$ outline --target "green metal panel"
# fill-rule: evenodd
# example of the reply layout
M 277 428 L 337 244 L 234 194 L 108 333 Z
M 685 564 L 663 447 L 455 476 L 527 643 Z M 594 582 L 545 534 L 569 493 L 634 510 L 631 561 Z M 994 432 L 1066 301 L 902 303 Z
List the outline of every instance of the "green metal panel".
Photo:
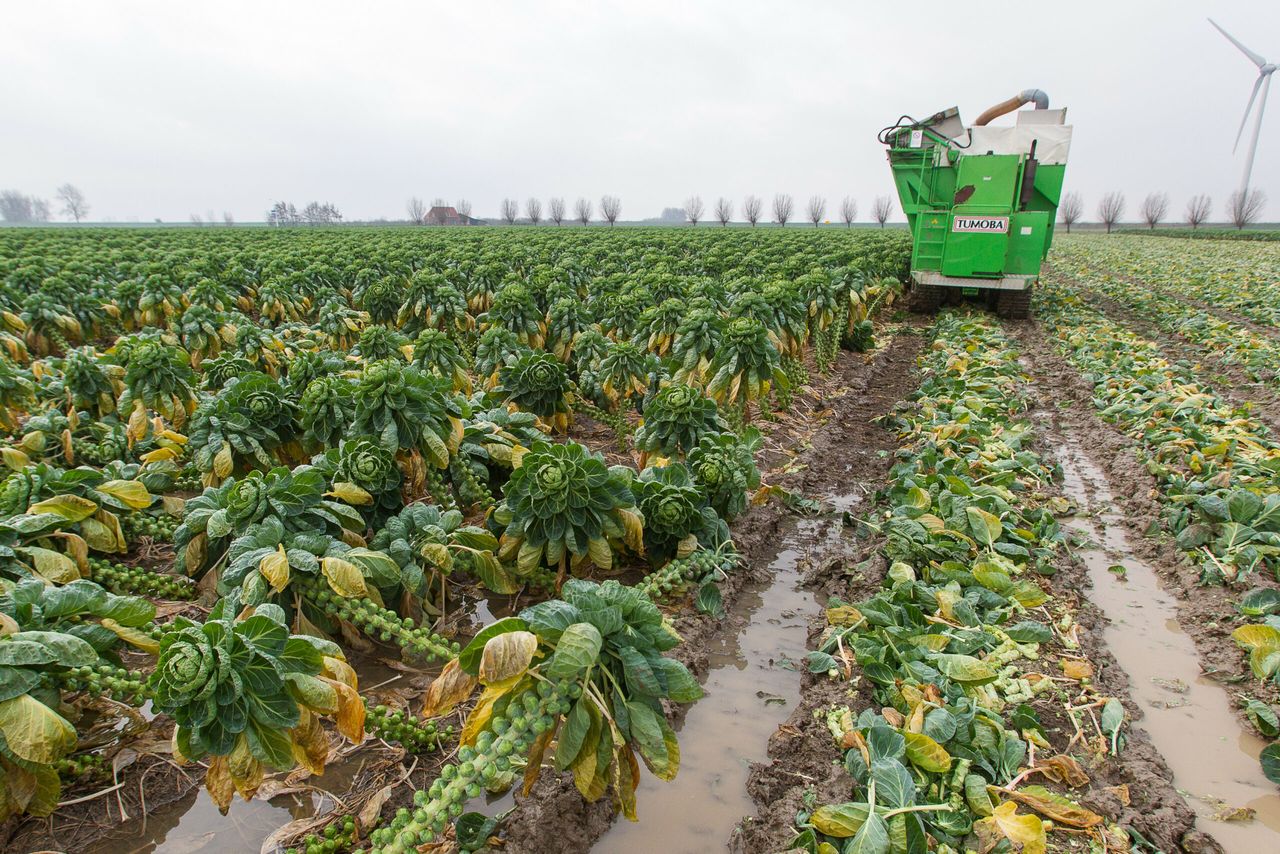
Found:
M 980 232 L 958 231 L 958 220 L 971 219 L 969 215 L 957 213 L 951 217 L 941 272 L 945 275 L 952 276 L 986 278 L 997 278 L 1003 275 L 1009 236 L 1004 231 Z
M 956 212 L 976 213 L 1008 213 L 1015 205 L 1021 170 L 1022 157 L 1018 155 L 964 155 L 959 159 L 954 198 Z
M 1047 251 L 1051 234 L 1051 214 L 1043 211 L 1018 212 L 1011 216 L 1006 261 L 1006 273 L 1011 274 L 1038 275 L 1042 261 Z

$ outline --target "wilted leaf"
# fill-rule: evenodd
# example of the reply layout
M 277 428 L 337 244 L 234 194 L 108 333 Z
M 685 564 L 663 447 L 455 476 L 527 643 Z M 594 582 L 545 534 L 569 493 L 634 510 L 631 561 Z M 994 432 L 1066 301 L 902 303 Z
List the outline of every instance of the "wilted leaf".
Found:
M 471 694 L 477 683 L 477 679 L 462 669 L 457 658 L 449 661 L 428 688 L 422 711 L 423 718 L 431 718 L 446 714 Z
M 523 674 L 528 668 L 538 645 L 537 636 L 527 631 L 514 631 L 504 633 L 492 638 L 485 644 L 479 668 L 479 680 L 481 684 L 488 685 L 502 682 Z

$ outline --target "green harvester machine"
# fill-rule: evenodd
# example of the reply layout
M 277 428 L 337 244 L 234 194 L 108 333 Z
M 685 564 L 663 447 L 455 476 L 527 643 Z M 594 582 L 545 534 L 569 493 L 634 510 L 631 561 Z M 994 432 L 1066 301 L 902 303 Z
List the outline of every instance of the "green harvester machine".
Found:
M 885 145 L 899 197 L 913 238 L 908 303 L 913 310 L 931 313 L 941 304 L 969 297 L 981 298 L 1002 317 L 1027 318 L 1030 306 L 1030 289 L 1037 281 L 1052 239 L 1071 136 L 1064 109 L 1049 110 L 1047 94 L 1032 88 L 986 110 L 969 129 L 964 126 L 956 108 L 946 109 L 920 122 L 906 115 L 878 136 Z M 991 126 L 991 120 L 1017 110 L 1015 125 Z M 1018 110 L 1030 102 L 1035 109 Z

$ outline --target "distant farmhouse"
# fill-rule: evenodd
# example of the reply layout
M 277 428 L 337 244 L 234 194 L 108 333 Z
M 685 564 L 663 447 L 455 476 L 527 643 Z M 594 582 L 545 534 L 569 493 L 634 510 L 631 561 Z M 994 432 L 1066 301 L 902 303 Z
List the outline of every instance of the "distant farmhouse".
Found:
M 422 221 L 427 225 L 452 226 L 477 225 L 486 225 L 483 221 L 458 212 L 454 206 L 432 206 Z

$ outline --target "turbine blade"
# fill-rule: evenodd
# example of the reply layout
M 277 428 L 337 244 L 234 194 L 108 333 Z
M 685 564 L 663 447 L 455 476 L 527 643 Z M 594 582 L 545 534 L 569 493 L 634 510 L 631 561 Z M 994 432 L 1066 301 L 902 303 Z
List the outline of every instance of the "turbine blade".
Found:
M 1231 35 L 1215 22 L 1211 19 L 1207 20 L 1225 37 L 1248 57 L 1254 64 L 1260 68 L 1266 64 L 1266 60 L 1260 55 L 1252 51 Z
M 1265 74 L 1260 74 L 1256 80 L 1254 85 L 1245 111 L 1242 120 L 1233 149 L 1233 153 L 1237 150 L 1255 100 L 1266 76 Z

